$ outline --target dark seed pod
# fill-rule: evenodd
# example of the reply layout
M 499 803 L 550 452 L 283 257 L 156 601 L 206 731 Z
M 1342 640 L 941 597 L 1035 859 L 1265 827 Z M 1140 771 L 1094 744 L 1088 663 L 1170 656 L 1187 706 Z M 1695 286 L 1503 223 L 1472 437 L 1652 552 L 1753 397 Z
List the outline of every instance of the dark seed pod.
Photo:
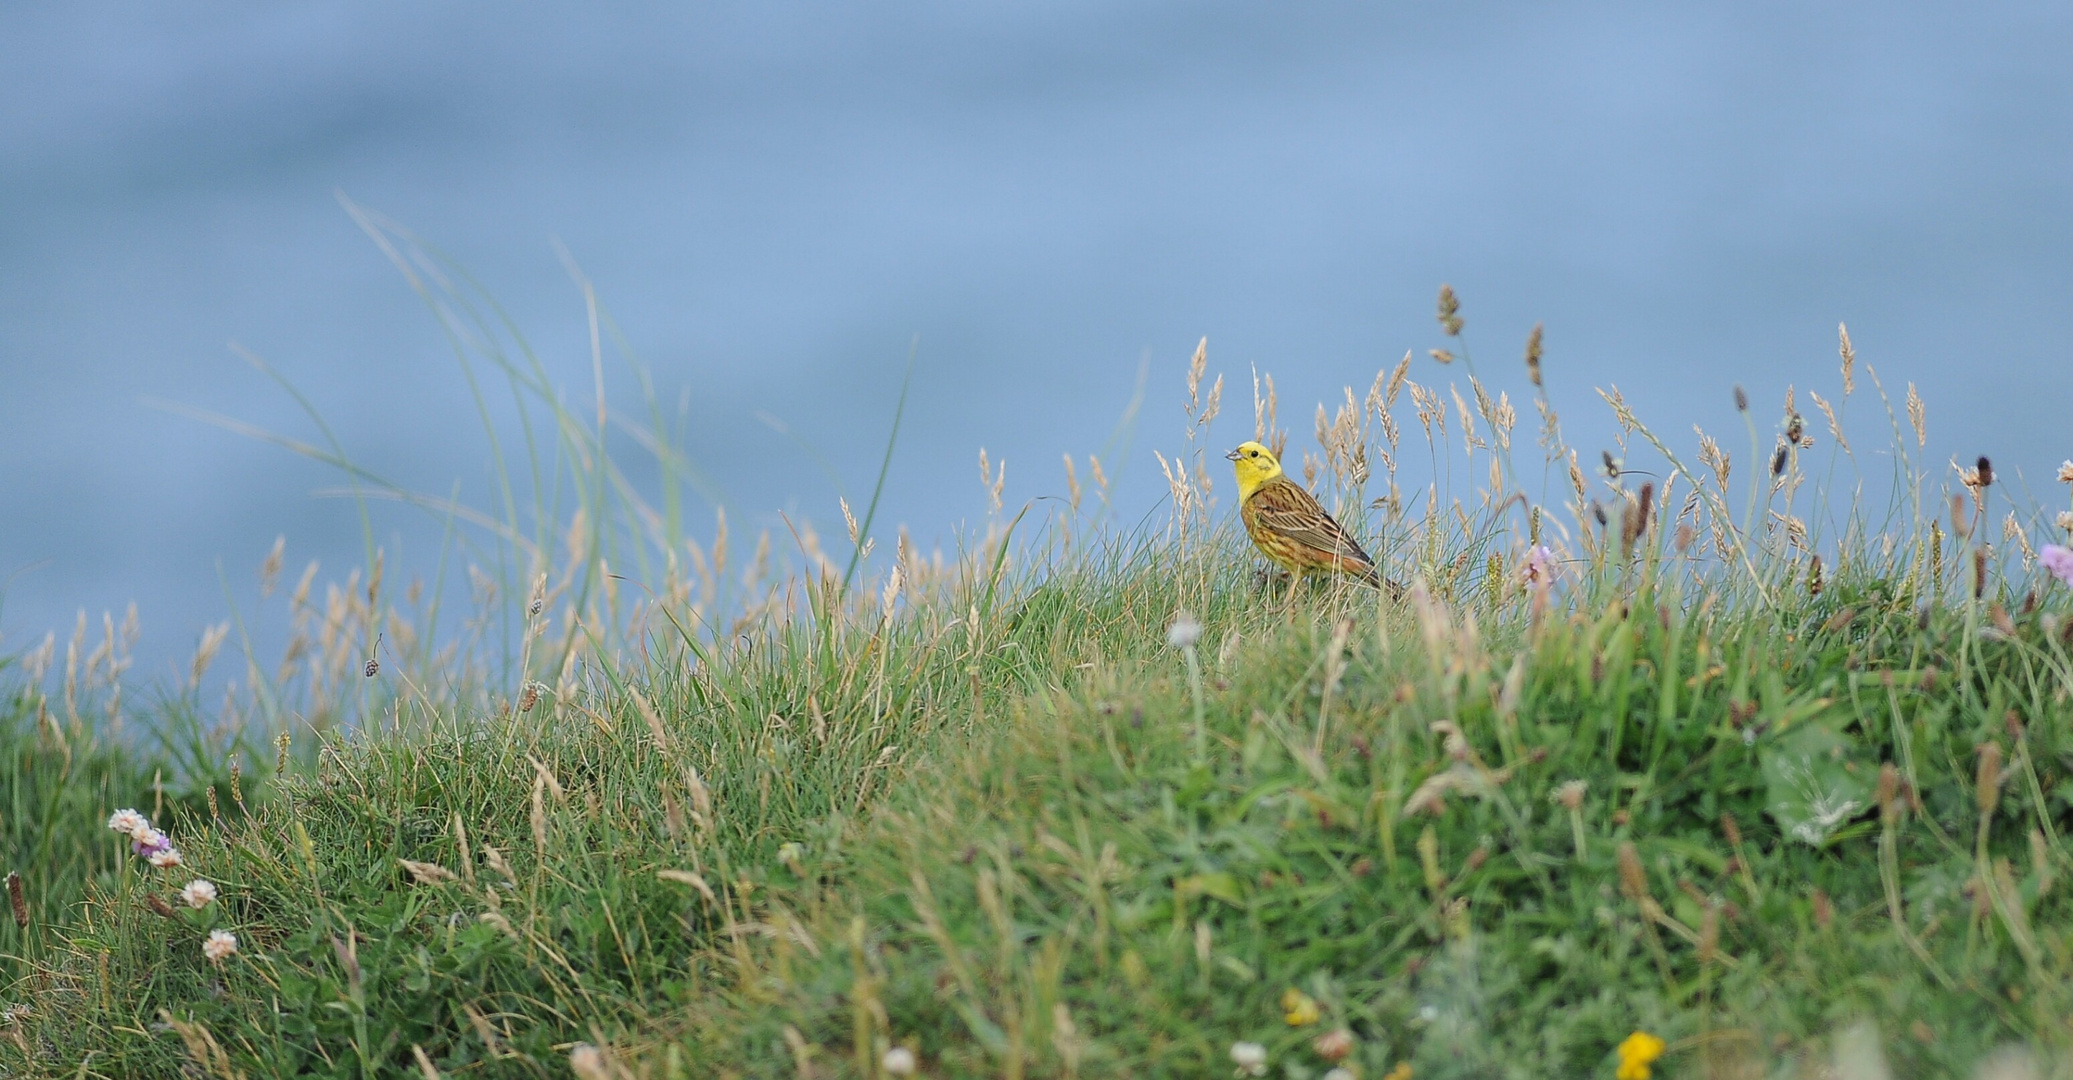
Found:
M 1738 412 L 1746 413 L 1749 407 L 1748 398 L 1746 392 L 1741 386 L 1737 385 L 1733 390 L 1734 403 Z
M 1983 489 L 1992 485 L 1994 476 L 1991 462 L 1987 456 L 1982 455 L 1977 460 L 1977 466 L 1978 486 Z

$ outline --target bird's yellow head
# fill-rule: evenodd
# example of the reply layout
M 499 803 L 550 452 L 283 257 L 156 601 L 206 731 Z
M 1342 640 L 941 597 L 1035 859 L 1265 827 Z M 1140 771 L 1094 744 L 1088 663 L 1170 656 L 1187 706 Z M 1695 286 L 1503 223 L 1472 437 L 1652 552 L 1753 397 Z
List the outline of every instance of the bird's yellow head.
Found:
M 1241 503 L 1263 484 L 1283 474 L 1282 469 L 1274 454 L 1267 447 L 1256 441 L 1248 441 L 1227 453 L 1226 457 L 1234 462 Z

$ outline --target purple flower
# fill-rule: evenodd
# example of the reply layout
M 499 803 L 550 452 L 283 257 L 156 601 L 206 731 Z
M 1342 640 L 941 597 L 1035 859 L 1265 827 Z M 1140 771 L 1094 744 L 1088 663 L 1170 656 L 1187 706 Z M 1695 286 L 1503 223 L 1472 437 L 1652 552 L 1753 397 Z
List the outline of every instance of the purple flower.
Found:
M 146 827 L 133 834 L 132 850 L 137 856 L 148 858 L 158 853 L 172 849 L 171 841 L 166 834 L 154 828 Z
M 2073 586 L 2073 550 L 2055 544 L 2047 544 L 2042 547 L 2039 553 L 2039 560 L 2047 571 L 2064 583 Z
M 1558 569 L 1552 549 L 1544 545 L 1537 545 L 1530 548 L 1520 569 L 1521 578 L 1524 583 L 1543 589 L 1550 587 Z

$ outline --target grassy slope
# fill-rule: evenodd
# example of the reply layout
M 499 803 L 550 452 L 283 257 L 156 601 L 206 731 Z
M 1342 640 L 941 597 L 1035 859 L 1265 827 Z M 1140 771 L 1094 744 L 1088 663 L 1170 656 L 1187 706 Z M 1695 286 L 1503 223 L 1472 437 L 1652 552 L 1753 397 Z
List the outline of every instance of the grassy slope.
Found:
M 577 700 L 500 720 L 420 716 L 399 735 L 329 746 L 314 769 L 214 821 L 193 812 L 174 827 L 196 870 L 221 883 L 245 953 L 219 971 L 198 958 L 202 919 L 162 920 L 139 902 L 178 883 L 136 867 L 109 873 L 114 837 L 41 832 L 95 865 L 81 917 L 34 964 L 45 993 L 0 1051 L 9 1068 L 108 1076 L 175 1075 L 194 1054 L 224 1074 L 406 1075 L 428 1064 L 454 1076 L 565 1075 L 573 1042 L 608 1045 L 606 1068 L 670 1076 L 874 1076 L 889 1045 L 912 1047 L 928 1076 L 1225 1076 L 1233 1041 L 1261 1041 L 1287 1076 L 1322 1074 L 1313 1036 L 1349 1027 L 1362 1076 L 1410 1060 L 1420 1077 L 1610 1073 L 1609 1048 L 1637 1026 L 1669 1038 L 1674 1075 L 1759 1073 L 1817 1056 L 1851 1017 L 1877 1017 L 1900 1075 L 1944 1075 L 2009 1038 L 2065 1047 L 2073 932 L 2064 885 L 2073 757 L 2067 648 L 2043 626 L 2064 595 L 2019 618 L 2013 641 L 1983 630 L 1980 609 L 1915 612 L 1851 584 L 1784 613 L 1702 609 L 1629 579 L 1530 630 L 1525 599 L 1472 598 L 1426 612 L 1313 594 L 1290 606 L 1246 577 L 1178 575 L 1155 559 L 1061 575 L 973 623 L 949 603 L 822 638 L 791 629 L 710 665 L 615 673 Z M 1822 848 L 1785 838 L 1766 808 L 1765 761 L 1807 730 L 1834 733 L 1822 765 L 1868 802 L 1880 764 L 1899 763 L 1922 809 L 1864 807 Z M 1197 756 L 1192 691 L 1163 627 L 1183 599 L 1201 615 L 1206 737 Z M 70 787 L 64 829 L 96 829 L 110 804 L 147 799 L 118 763 L 89 795 Z M 1992 743 L 2008 763 L 1983 829 L 1975 747 Z M 1437 775 L 1455 784 L 1437 813 L 1406 813 L 1413 792 Z M 1288 1025 L 1280 999 L 1293 987 L 1321 1003 L 1318 1025 Z M 1551 795 L 1570 780 L 1586 782 L 1575 823 Z
M 291 642 L 276 668 L 247 653 L 221 730 L 206 727 L 192 684 L 131 726 L 171 734 L 148 753 L 38 718 L 51 701 L 69 701 L 83 655 L 81 712 L 118 700 L 126 632 L 67 652 L 64 693 L 0 666 L 0 839 L 35 901 L 26 932 L 0 925 L 0 1067 L 11 1074 L 97 1076 L 876 1076 L 895 1045 L 916 1052 L 925 1076 L 1229 1076 L 1236 1041 L 1265 1044 L 1276 1073 L 1320 1076 L 1312 1038 L 1343 1026 L 1358 1040 L 1348 1064 L 1366 1078 L 1609 1073 L 1617 1039 L 1643 1027 L 1668 1039 L 1674 1075 L 1809 1073 L 1856 1018 L 1871 1016 L 1897 1072 L 1946 1076 L 2005 1039 L 2065 1056 L 2073 923 L 2066 589 L 2031 604 L 2029 536 L 2061 536 L 2036 507 L 2014 507 L 1997 540 L 1987 526 L 2004 508 L 1978 476 L 1931 473 L 1921 403 L 1902 405 L 1842 341 L 1829 446 L 1814 444 L 1789 395 L 1775 435 L 1736 394 L 1749 439 L 1739 470 L 1702 434 L 1694 472 L 1608 393 L 1621 428 L 1607 470 L 1585 474 L 1541 391 L 1535 342 L 1517 405 L 1468 367 L 1462 387 L 1419 386 L 1406 359 L 1328 421 L 1320 409 L 1316 460 L 1289 458 L 1379 554 L 1442 597 L 1438 606 L 1376 606 L 1372 594 L 1286 599 L 1240 569 L 1242 540 L 1211 531 L 1210 434 L 1223 386 L 1199 346 L 1188 370 L 1185 451 L 1161 460 L 1172 510 L 1165 541 L 1091 554 L 1088 538 L 1113 537 L 1107 481 L 1090 456 L 1045 525 L 995 514 L 948 564 L 877 534 L 905 576 L 860 579 L 854 592 L 827 583 L 861 566 L 876 497 L 831 560 L 807 521 L 788 522 L 797 561 L 770 559 L 772 537 L 738 541 L 730 563 L 723 517 L 708 548 L 684 528 L 686 492 L 714 495 L 634 362 L 643 409 L 584 410 L 466 273 L 362 208 L 347 206 L 425 299 L 478 394 L 514 395 L 518 416 L 500 428 L 482 407 L 489 460 L 497 464 L 494 510 L 402 490 L 358 466 L 282 374 L 261 367 L 309 411 L 320 442 L 270 437 L 387 496 L 447 515 L 451 545 L 427 589 L 387 581 L 369 516 L 366 566 L 312 592 L 313 563 L 286 597 Z M 1840 437 L 1855 377 L 1890 449 L 1895 499 L 1882 522 L 1858 492 L 1857 460 Z M 153 872 L 100 826 L 123 805 L 146 806 L 186 851 L 190 867 Z M 1539 615 L 1517 572 L 1540 543 L 1552 543 L 1566 579 Z M 1204 622 L 1197 683 L 1164 641 L 1181 607 Z M 219 882 L 224 899 L 206 910 L 153 914 L 193 873 Z M 1538 408 L 1541 468 L 1516 468 L 1513 431 L 1529 400 Z M 294 739 L 274 752 L 241 741 L 240 717 L 285 726 Z M 212 927 L 234 929 L 244 950 L 220 968 L 200 959 Z M 631 473 L 612 457 L 611 418 L 654 459 Z M 1255 432 L 1274 442 L 1276 402 L 1255 392 Z M 1438 311 L 1452 350 L 1458 299 L 1444 288 Z M 262 598 L 281 574 L 280 547 L 262 568 Z M 1786 834 L 1825 812 L 1815 845 Z

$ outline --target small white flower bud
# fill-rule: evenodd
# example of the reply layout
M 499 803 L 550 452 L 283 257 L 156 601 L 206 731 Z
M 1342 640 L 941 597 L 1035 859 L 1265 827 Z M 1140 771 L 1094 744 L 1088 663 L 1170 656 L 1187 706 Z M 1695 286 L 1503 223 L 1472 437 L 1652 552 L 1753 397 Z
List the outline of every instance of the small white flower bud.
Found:
M 1184 650 L 1192 647 L 1200 637 L 1203 626 L 1189 613 L 1183 610 L 1177 612 L 1167 634 L 1167 641 L 1170 647 Z

